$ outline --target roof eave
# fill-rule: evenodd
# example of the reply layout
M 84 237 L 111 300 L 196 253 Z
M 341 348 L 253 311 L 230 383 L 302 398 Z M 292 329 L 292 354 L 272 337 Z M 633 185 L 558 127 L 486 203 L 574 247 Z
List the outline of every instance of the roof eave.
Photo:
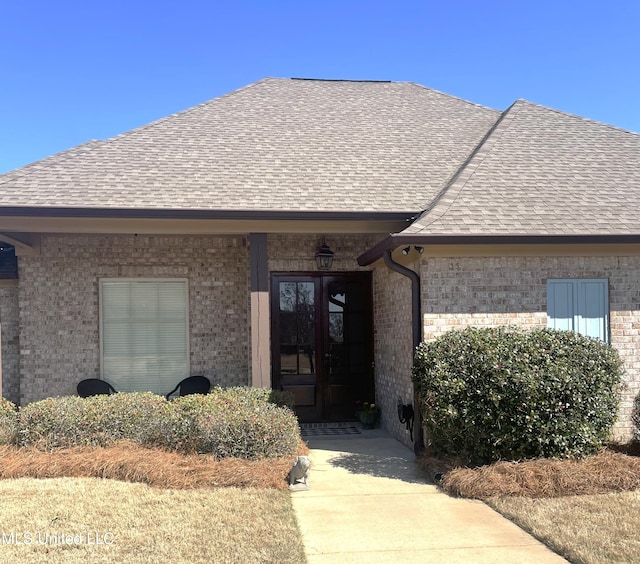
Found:
M 393 233 L 362 254 L 357 259 L 359 266 L 368 266 L 382 258 L 385 252 L 406 245 L 420 245 L 424 246 L 437 245 L 534 245 L 609 244 L 635 244 L 640 243 L 640 234 L 606 234 L 550 235 L 520 234 L 498 235 L 439 235 L 427 234 Z
M 362 211 L 274 210 L 177 209 L 157 208 L 87 208 L 65 207 L 28 207 L 0 206 L 0 216 L 29 217 L 101 218 L 165 219 L 212 219 L 242 220 L 249 219 L 282 221 L 293 220 L 306 220 L 359 221 L 408 222 L 415 217 L 417 211 Z

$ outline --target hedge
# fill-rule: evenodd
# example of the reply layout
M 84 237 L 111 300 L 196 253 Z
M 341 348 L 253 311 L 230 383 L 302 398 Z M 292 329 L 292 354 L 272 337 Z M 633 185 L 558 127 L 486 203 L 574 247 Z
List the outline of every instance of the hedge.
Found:
M 5 398 L 0 397 L 0 445 L 5 444 L 13 444 L 17 438 L 17 407 L 11 402 Z
M 570 332 L 542 329 L 527 331 L 517 328 L 502 327 L 498 328 L 468 328 L 462 331 L 452 331 L 433 341 L 422 343 L 416 350 L 413 372 L 425 428 L 435 454 L 461 456 L 473 463 L 481 464 L 499 460 L 519 460 L 528 458 L 580 456 L 595 452 L 607 440 L 616 418 L 623 373 L 622 364 L 614 348 L 602 342 Z
M 23 446 L 34 446 L 43 450 L 81 446 L 107 446 L 119 440 L 130 440 L 146 445 L 151 441 L 150 426 L 152 421 L 162 416 L 164 406 L 167 402 L 163 397 L 147 392 L 111 394 L 84 398 L 73 396 L 50 398 L 28 404 L 20 409 L 18 418 L 19 430 L 18 445 Z
M 159 446 L 173 451 L 209 453 L 219 458 L 234 457 L 253 459 L 291 454 L 296 451 L 300 434 L 297 420 L 292 410 L 268 402 L 269 391 L 249 388 L 215 388 L 210 394 L 186 396 L 170 401 L 148 392 L 123 393 L 85 398 L 71 397 L 50 398 L 29 404 L 19 410 L 17 420 L 18 431 L 15 442 L 22 446 L 32 446 L 44 450 L 86 445 L 107 446 L 121 440 L 131 440 L 146 446 Z M 288 397 L 276 395 L 274 401 L 287 403 Z
M 634 400 L 632 411 L 632 422 L 634 426 L 634 440 L 640 443 L 640 392 Z
M 163 416 L 153 421 L 152 443 L 156 446 L 178 451 L 212 453 L 219 458 L 232 457 L 252 459 L 290 454 L 297 448 L 299 433 L 297 418 L 290 409 L 278 406 L 265 400 L 263 395 L 250 388 L 217 388 L 211 394 L 186 396 L 168 403 Z

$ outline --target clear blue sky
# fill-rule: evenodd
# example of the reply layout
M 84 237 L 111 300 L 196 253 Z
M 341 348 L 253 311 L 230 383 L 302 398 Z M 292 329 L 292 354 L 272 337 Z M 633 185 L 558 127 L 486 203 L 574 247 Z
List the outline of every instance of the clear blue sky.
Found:
M 107 0 L 4 0 L 0 5 L 0 173 L 93 139 L 104 139 L 226 93 L 267 76 L 413 81 L 496 109 L 504 109 L 519 97 L 640 133 L 640 2 L 636 0 L 521 0 L 325 1 Z

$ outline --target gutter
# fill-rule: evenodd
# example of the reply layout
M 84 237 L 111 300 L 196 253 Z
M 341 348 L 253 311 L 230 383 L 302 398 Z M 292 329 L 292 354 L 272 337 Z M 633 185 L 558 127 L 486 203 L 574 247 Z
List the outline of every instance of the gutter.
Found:
M 319 210 L 285 210 L 251 209 L 218 209 L 162 208 L 99 208 L 63 207 L 0 206 L 0 216 L 4 215 L 16 217 L 58 217 L 91 218 L 178 219 L 240 219 L 284 221 L 289 220 L 378 221 L 407 222 L 415 218 L 415 211 L 393 212 L 367 211 L 361 212 L 355 211 Z
M 369 266 L 397 247 L 411 245 L 433 246 L 440 245 L 534 245 L 555 244 L 640 244 L 640 234 L 595 234 L 573 235 L 541 235 L 521 234 L 499 235 L 439 235 L 402 232 L 391 234 L 358 257 L 357 261 L 360 266 Z
M 410 279 L 411 283 L 412 303 L 412 330 L 413 352 L 422 340 L 422 319 L 421 312 L 420 279 L 418 274 L 414 271 L 394 261 L 391 254 L 391 249 L 385 251 L 383 257 L 385 265 L 390 269 Z M 424 448 L 424 441 L 420 411 L 417 407 L 419 405 L 414 391 L 414 396 L 412 400 L 414 408 L 413 413 L 415 418 L 411 424 L 413 429 L 416 429 L 416 433 L 414 445 L 414 452 L 418 455 Z

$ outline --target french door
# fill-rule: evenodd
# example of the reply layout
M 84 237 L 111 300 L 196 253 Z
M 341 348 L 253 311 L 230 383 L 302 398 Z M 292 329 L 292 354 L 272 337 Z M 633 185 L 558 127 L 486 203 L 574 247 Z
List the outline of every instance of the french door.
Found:
M 295 398 L 295 411 L 302 422 L 348 420 L 354 418 L 354 406 L 356 399 L 373 401 L 373 350 L 371 272 L 355 273 L 274 274 L 271 279 L 272 335 L 272 377 L 273 387 L 291 392 Z

